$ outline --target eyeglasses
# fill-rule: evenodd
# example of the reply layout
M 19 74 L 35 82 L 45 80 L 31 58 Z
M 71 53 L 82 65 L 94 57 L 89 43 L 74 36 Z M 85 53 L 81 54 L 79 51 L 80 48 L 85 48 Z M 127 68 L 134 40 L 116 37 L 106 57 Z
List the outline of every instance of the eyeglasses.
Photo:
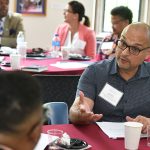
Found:
M 116 25 L 125 20 L 123 19 L 119 19 L 121 20 L 114 21 L 113 20 L 112 25 Z
M 74 13 L 72 11 L 68 9 L 64 9 L 64 13 L 68 12 L 69 13 Z
M 125 50 L 127 48 L 129 48 L 129 53 L 135 55 L 139 55 L 140 52 L 149 48 L 150 48 L 150 47 L 142 48 L 144 49 L 139 49 L 138 47 L 126 45 L 128 44 L 124 41 L 122 40 L 117 40 L 116 44 L 120 49 Z

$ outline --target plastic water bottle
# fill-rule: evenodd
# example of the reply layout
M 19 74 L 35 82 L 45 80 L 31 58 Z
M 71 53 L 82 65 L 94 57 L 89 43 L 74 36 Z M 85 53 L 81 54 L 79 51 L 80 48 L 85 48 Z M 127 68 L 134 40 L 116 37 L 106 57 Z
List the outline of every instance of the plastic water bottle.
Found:
M 17 36 L 17 45 L 22 42 L 25 42 L 25 39 L 23 31 L 19 31 L 18 35 Z
M 23 31 L 19 31 L 18 35 L 17 36 L 17 51 L 21 56 L 21 58 L 26 58 L 27 44 L 27 42 L 25 42 L 25 39 Z
M 60 42 L 59 35 L 57 34 L 55 34 L 52 40 L 52 49 L 51 56 L 55 58 L 59 57 L 60 46 Z

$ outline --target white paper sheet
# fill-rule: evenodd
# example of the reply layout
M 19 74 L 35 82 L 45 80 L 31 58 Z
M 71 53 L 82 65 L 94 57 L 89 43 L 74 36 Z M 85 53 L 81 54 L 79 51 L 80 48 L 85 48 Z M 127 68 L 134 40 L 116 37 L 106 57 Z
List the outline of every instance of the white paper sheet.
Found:
M 0 63 L 3 61 L 5 57 L 4 56 L 0 56 Z
M 48 138 L 48 134 L 41 133 L 41 136 L 38 143 L 34 149 L 35 150 L 44 150 L 44 149 L 48 144 L 49 143 Z
M 124 138 L 124 122 L 97 122 L 97 124 L 108 137 L 111 138 L 115 139 L 120 138 Z M 141 134 L 141 137 L 147 137 L 147 134 Z
M 94 62 L 89 62 L 91 63 L 87 62 L 58 62 L 54 64 L 49 64 L 52 66 L 53 66 L 63 69 L 72 69 L 81 68 L 85 68 L 92 63 Z
M 101 46 L 101 49 L 112 49 L 113 45 L 113 42 L 103 42 Z

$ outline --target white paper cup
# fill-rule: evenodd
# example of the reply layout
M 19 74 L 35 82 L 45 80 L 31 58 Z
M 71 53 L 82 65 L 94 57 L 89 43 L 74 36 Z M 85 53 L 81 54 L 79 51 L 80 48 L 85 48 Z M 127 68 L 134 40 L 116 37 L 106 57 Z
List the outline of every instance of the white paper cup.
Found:
M 68 60 L 69 59 L 69 55 L 71 48 L 72 47 L 68 47 L 62 46 L 61 49 L 62 56 L 62 60 Z
M 21 55 L 19 54 L 11 54 L 10 57 L 10 62 L 12 70 L 19 70 L 21 67 Z
M 127 122 L 123 125 L 125 125 L 125 149 L 130 150 L 137 150 L 139 146 L 140 137 L 143 124 L 138 122 Z

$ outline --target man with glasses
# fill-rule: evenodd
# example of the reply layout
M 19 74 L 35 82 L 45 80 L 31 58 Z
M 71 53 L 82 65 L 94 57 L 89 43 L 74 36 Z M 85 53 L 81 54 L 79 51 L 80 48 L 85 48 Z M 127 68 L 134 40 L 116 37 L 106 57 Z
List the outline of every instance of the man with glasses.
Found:
M 139 55 L 140 52 L 149 48 L 150 48 L 150 47 L 147 47 L 140 49 L 137 47 L 133 46 L 129 46 L 125 41 L 121 39 L 122 40 L 117 40 L 116 44 L 120 49 L 125 50 L 127 48 L 129 48 L 129 52 L 134 55 Z
M 40 136 L 42 123 L 43 113 L 41 98 L 41 94 L 39 85 L 35 78 L 30 75 L 23 72 L 16 71 L 12 72 L 13 71 L 9 72 L 1 72 L 0 75 L 0 122 L 0 150 L 33 150 Z
M 117 42 L 116 53 L 116 57 L 111 60 L 104 60 L 96 63 L 88 67 L 84 72 L 81 77 L 79 81 L 77 92 L 77 96 L 70 110 L 70 120 L 74 123 L 83 124 L 87 124 L 94 121 L 107 121 L 116 122 L 133 121 L 142 122 L 143 126 L 142 132 L 145 133 L 147 125 L 150 125 L 150 76 L 150 63 L 144 61 L 150 54 L 150 26 L 144 23 L 139 22 L 128 25 L 123 31 L 120 38 Z
M 121 33 L 126 26 L 132 23 L 132 19 L 133 15 L 131 10 L 127 7 L 123 6 L 119 6 L 114 8 L 111 10 L 111 20 L 113 33 L 109 36 L 105 37 L 103 40 L 103 42 L 111 42 L 113 43 L 112 48 L 113 49 L 103 50 L 106 55 L 106 58 L 110 57 L 108 56 L 114 53 L 115 51 L 115 45 L 116 41 L 120 38 Z

